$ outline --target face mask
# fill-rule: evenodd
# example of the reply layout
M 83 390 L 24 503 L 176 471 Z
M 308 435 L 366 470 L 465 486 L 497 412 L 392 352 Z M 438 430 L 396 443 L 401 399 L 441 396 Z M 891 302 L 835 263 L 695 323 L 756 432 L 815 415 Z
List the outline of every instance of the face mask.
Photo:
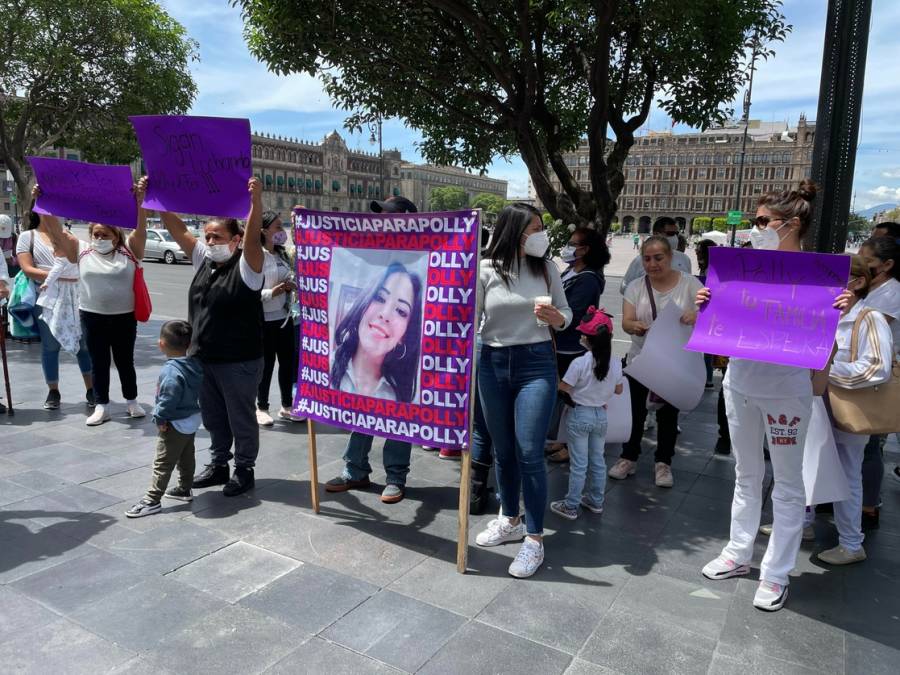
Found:
M 672 251 L 676 251 L 679 243 L 679 238 L 676 234 L 671 236 L 666 236 L 666 240 L 667 240 L 670 246 Z
M 274 233 L 271 238 L 274 245 L 279 246 L 283 246 L 287 241 L 287 233 L 283 230 L 279 230 Z
M 562 249 L 560 253 L 560 256 L 563 261 L 567 263 L 571 263 L 578 259 L 580 256 L 576 255 L 577 246 L 568 245 Z
M 222 263 L 228 260 L 233 255 L 228 244 L 220 244 L 218 245 L 208 245 L 206 253 L 206 257 L 216 263 Z
M 546 253 L 550 243 L 547 233 L 544 230 L 530 235 L 525 239 L 524 250 L 525 254 L 535 257 L 543 258 Z
M 750 233 L 750 240 L 754 249 L 765 250 L 778 250 L 781 240 L 781 238 L 778 233 L 785 225 L 783 224 L 778 228 L 767 227 L 763 229 L 756 227 L 753 228 Z
M 114 245 L 112 240 L 100 239 L 92 239 L 92 249 L 97 252 L 101 254 L 108 254 L 114 249 Z

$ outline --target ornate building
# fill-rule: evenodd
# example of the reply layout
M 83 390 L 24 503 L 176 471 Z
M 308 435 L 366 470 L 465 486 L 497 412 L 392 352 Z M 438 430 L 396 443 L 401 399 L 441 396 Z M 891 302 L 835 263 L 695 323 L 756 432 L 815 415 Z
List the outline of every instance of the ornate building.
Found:
M 320 143 L 314 143 L 256 133 L 252 135 L 253 172 L 263 183 L 263 200 L 265 208 L 285 212 L 297 203 L 311 209 L 333 211 L 368 211 L 371 199 L 383 199 L 382 191 L 381 162 L 377 154 L 349 150 L 342 137 L 335 130 Z M 384 192 L 387 196 L 400 194 L 400 176 L 401 156 L 398 150 L 386 150 L 383 154 L 383 176 Z
M 450 166 L 420 165 L 404 162 L 401 166 L 401 193 L 415 204 L 419 211 L 430 211 L 430 198 L 432 190 L 443 187 L 452 186 L 460 187 L 465 190 L 470 200 L 477 194 L 484 193 L 496 195 L 506 199 L 508 186 L 507 181 L 474 174 L 462 168 Z
M 689 232 L 694 217 L 723 217 L 737 205 L 737 179 L 744 128 L 743 122 L 734 122 L 725 126 L 694 133 L 651 132 L 637 139 L 628 156 L 625 168 L 625 187 L 619 197 L 617 218 L 627 230 L 638 226 L 640 232 L 649 232 L 651 222 L 661 215 L 674 216 L 681 227 Z M 750 119 L 739 206 L 746 219 L 754 213 L 759 194 L 795 187 L 810 174 L 815 128 L 802 114 L 796 127 L 788 127 L 786 123 L 769 123 Z M 587 144 L 585 140 L 576 151 L 565 154 L 565 161 L 582 188 L 590 189 Z M 554 181 L 554 188 L 560 189 L 559 181 Z

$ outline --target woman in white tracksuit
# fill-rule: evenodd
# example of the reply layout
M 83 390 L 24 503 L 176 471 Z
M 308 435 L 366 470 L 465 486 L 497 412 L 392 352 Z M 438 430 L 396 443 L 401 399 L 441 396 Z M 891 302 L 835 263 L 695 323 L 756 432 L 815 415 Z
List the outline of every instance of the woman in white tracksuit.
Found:
M 775 611 L 782 607 L 787 597 L 789 574 L 795 564 L 801 541 L 806 499 L 802 474 L 803 449 L 813 401 L 812 372 L 808 369 L 734 358 L 730 362 L 723 388 L 736 472 L 729 542 L 718 557 L 703 568 L 702 574 L 711 579 L 721 579 L 748 574 L 761 514 L 765 468 L 762 440 L 767 439 L 774 476 L 772 496 L 774 515 L 773 531 L 760 567 L 760 583 L 752 603 L 759 609 Z M 812 181 L 804 180 L 797 190 L 765 194 L 760 198 L 751 237 L 754 248 L 794 252 L 801 252 L 801 241 L 810 224 L 816 187 Z M 697 296 L 698 304 L 709 300 L 709 289 L 702 289 Z
M 847 287 L 854 293 L 849 306 L 839 321 L 836 338 L 837 350 L 833 358 L 829 375 L 829 385 L 847 389 L 859 389 L 885 383 L 891 376 L 893 345 L 891 327 L 883 314 L 865 306 L 861 301 L 866 297 L 872 277 L 864 259 L 856 254 L 852 259 L 850 282 Z M 832 426 L 839 458 L 849 486 L 850 496 L 848 500 L 834 503 L 834 519 L 839 535 L 839 545 L 817 554 L 818 559 L 829 564 L 842 565 L 866 560 L 866 553 L 862 546 L 863 536 L 861 527 L 862 507 L 862 476 L 861 471 L 865 447 L 870 436 L 844 432 Z M 856 360 L 851 361 L 851 343 L 853 328 L 858 323 Z

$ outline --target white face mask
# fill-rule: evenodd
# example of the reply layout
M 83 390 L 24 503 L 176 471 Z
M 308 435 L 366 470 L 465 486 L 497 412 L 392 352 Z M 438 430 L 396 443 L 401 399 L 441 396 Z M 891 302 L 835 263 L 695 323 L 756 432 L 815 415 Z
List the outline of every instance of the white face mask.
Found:
M 222 263 L 228 260 L 232 256 L 232 252 L 228 244 L 221 244 L 217 245 L 207 245 L 206 257 L 216 263 Z
M 755 227 L 751 230 L 750 235 L 751 244 L 754 249 L 765 250 L 778 250 L 781 240 L 779 232 L 786 224 L 782 223 L 781 227 L 777 228 L 767 227 L 763 229 Z
M 568 263 L 572 263 L 580 257 L 576 254 L 577 246 L 568 245 L 562 249 L 560 253 L 560 257 L 564 262 Z
M 101 254 L 107 254 L 114 250 L 114 245 L 112 240 L 102 239 L 92 239 L 92 249 L 97 252 Z
M 667 236 L 666 238 L 672 250 L 672 251 L 676 251 L 679 243 L 679 238 L 676 234 L 672 236 Z
M 544 230 L 530 234 L 526 239 L 524 245 L 524 251 L 526 255 L 541 258 L 545 255 L 550 244 L 548 236 Z

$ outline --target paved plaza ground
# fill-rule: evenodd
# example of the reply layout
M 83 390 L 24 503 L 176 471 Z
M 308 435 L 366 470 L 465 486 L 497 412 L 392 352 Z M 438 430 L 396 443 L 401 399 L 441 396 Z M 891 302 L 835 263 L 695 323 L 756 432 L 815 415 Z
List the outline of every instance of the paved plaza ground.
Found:
M 741 673 L 896 674 L 900 650 L 900 485 L 886 477 L 881 529 L 866 536 L 867 562 L 836 570 L 816 561 L 813 553 L 836 544 L 835 528 L 824 515 L 816 521 L 817 541 L 801 548 L 786 609 L 770 615 L 750 606 L 765 541 L 760 536 L 752 576 L 738 580 L 708 582 L 698 571 L 727 541 L 734 461 L 711 453 L 716 437 L 715 392 L 707 392 L 699 408 L 682 418 L 673 490 L 658 489 L 652 483 L 653 432 L 649 432 L 637 475 L 621 484 L 610 480 L 605 513 L 567 521 L 547 512 L 545 565 L 532 579 L 516 581 L 505 572 L 518 545 L 469 550 L 469 574 L 459 575 L 455 568 L 459 466 L 414 447 L 408 496 L 400 505 L 382 505 L 378 490 L 323 496 L 320 515 L 311 510 L 305 425 L 281 423 L 262 431 L 255 492 L 228 500 L 218 489 L 201 490 L 192 505 L 165 501 L 162 514 L 130 521 L 122 514 L 148 487 L 156 433 L 150 420 L 126 420 L 114 375 L 112 422 L 88 429 L 79 378 L 71 356 L 62 359 L 62 410 L 44 412 L 38 345 L 10 345 L 10 361 L 16 414 L 0 421 L 0 672 L 49 673 L 569 673 Z M 139 326 L 137 357 L 141 403 L 150 406 L 161 359 L 155 348 L 159 320 Z M 318 435 L 320 480 L 338 475 L 346 434 L 324 428 Z M 158 293 L 164 277 L 183 291 L 190 269 L 148 265 L 148 284 Z M 549 468 L 550 496 L 563 495 L 567 468 Z M 383 481 L 379 441 L 373 451 L 374 481 Z M 207 434 L 198 433 L 198 465 L 207 460 Z M 492 516 L 472 517 L 471 540 Z M 900 459 L 895 441 L 886 447 L 889 466 Z M 153 297 L 163 314 L 178 315 L 161 297 Z M 615 290 L 603 300 L 619 314 Z

